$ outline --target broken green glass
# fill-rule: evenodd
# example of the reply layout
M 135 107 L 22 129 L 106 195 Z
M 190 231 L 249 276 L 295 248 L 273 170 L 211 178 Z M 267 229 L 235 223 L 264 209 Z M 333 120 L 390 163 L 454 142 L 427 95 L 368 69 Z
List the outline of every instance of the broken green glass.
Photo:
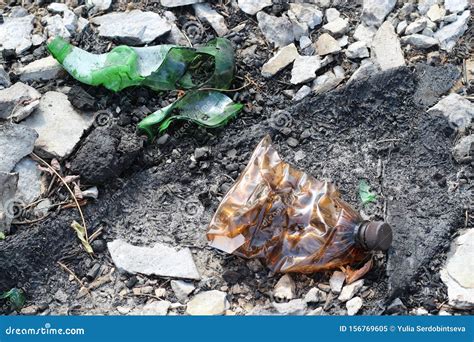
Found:
M 23 306 L 26 301 L 26 297 L 24 291 L 21 289 L 15 288 L 13 288 L 8 291 L 0 295 L 0 299 L 6 299 L 12 310 L 20 310 Z
M 364 205 L 371 202 L 375 202 L 376 200 L 376 196 L 374 193 L 370 192 L 370 187 L 366 181 L 362 179 L 359 183 L 359 195 L 361 199 L 363 205 Z

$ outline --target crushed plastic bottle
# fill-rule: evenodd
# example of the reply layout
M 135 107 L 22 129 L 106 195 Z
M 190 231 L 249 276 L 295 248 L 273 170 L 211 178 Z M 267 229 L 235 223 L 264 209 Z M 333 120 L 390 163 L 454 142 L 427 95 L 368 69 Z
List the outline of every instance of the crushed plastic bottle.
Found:
M 390 247 L 392 239 L 392 229 L 387 223 L 374 221 L 364 221 L 350 205 L 342 200 L 339 193 L 333 184 L 320 181 L 282 161 L 271 143 L 270 137 L 266 136 L 256 148 L 246 168 L 221 202 L 209 226 L 207 237 L 212 247 L 247 258 L 261 258 L 272 271 L 285 273 L 290 272 L 311 273 L 334 268 L 364 260 L 372 250 L 386 250 Z

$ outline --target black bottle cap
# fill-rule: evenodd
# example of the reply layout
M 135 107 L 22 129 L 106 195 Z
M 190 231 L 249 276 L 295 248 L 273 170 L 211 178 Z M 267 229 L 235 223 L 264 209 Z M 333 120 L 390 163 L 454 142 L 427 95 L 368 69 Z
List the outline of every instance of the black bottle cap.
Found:
M 362 245 L 362 247 L 368 250 L 380 250 L 384 251 L 388 250 L 391 245 L 392 241 L 392 230 L 389 224 L 381 221 L 364 221 L 361 225 L 357 233 L 357 238 L 358 242 Z

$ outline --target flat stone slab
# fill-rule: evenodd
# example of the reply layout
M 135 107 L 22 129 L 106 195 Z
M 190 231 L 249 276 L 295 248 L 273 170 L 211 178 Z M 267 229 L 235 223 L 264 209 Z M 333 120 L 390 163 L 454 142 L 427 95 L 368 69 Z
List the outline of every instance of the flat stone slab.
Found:
M 188 248 L 177 250 L 171 247 L 158 243 L 153 247 L 142 247 L 132 245 L 122 240 L 115 240 L 108 243 L 108 249 L 115 264 L 118 268 L 133 274 L 140 273 L 147 275 L 153 275 L 165 277 L 192 279 L 200 280 L 201 278 L 193 259 L 191 252 Z
M 385 21 L 376 33 L 372 42 L 372 53 L 375 60 L 380 67 L 382 71 L 403 66 L 405 65 L 405 61 L 402 49 L 401 50 L 400 42 L 393 26 L 389 21 Z
M 33 151 L 35 141 L 38 137 L 38 135 L 33 129 L 17 124 L 6 123 L 4 124 L 0 124 L 0 172 L 10 172 L 21 159 Z
M 38 106 L 41 95 L 37 90 L 21 82 L 17 82 L 12 86 L 6 89 L 0 91 L 0 119 L 11 119 L 16 122 L 18 122 L 22 120 L 32 113 L 34 109 Z
M 40 196 L 43 191 L 45 191 L 47 185 L 46 185 L 42 176 L 42 172 L 38 167 L 38 163 L 28 157 L 24 157 L 14 168 L 14 172 L 19 174 L 18 186 L 16 194 L 16 199 L 26 204 L 30 204 L 31 203 Z
M 20 54 L 25 51 L 29 49 L 32 45 L 31 38 L 33 27 L 34 15 L 28 15 L 23 17 L 13 17 L 15 18 L 5 17 L 3 19 L 3 23 L 0 24 L 0 45 L 6 50 L 14 50 L 16 54 Z
M 93 123 L 93 116 L 89 114 L 84 114 L 77 112 L 63 93 L 50 91 L 44 94 L 36 111 L 25 120 L 21 124 L 35 130 L 39 135 L 35 145 L 35 150 L 45 157 L 54 157 L 60 159 L 67 157 L 74 149 L 83 134 Z
M 20 80 L 23 82 L 38 81 L 46 81 L 50 80 L 55 79 L 65 72 L 61 65 L 51 56 L 49 56 L 44 58 L 34 61 L 24 66 L 17 69 L 15 73 L 20 76 Z

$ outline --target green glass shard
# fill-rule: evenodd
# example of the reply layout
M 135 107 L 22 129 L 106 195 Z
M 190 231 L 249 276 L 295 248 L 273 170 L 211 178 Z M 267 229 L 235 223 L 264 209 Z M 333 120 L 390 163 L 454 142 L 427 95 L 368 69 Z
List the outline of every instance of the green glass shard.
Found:
M 364 205 L 371 202 L 375 202 L 376 200 L 376 196 L 374 193 L 370 192 L 370 187 L 366 181 L 362 179 L 359 183 L 359 195 L 361 199 L 363 205 Z
M 13 310 L 19 310 L 22 308 L 26 301 L 26 297 L 24 292 L 22 289 L 12 288 L 12 289 L 0 295 L 0 299 L 6 299 Z

